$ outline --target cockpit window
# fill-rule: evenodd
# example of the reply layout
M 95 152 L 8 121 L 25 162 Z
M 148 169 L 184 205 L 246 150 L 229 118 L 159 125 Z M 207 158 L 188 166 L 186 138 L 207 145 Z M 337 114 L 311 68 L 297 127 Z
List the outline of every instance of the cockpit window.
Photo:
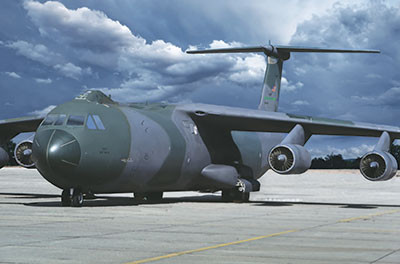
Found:
M 84 125 L 85 116 L 84 118 L 84 116 L 76 115 L 70 115 L 67 122 L 67 125 L 74 126 L 80 126 Z
M 105 130 L 105 128 L 99 116 L 97 115 L 88 115 L 86 126 L 90 129 L 94 130 L 97 129 L 101 130 Z
M 59 115 L 53 114 L 49 114 L 45 119 L 42 124 L 42 126 L 49 125 L 51 125 L 57 120 L 58 116 Z
M 105 130 L 105 128 L 99 116 L 97 115 L 93 115 L 93 117 L 98 128 L 98 129 L 103 130 Z
M 93 130 L 97 129 L 95 124 L 91 115 L 88 115 L 87 123 L 86 124 L 88 128 L 88 129 L 92 129 Z
M 55 125 L 60 126 L 58 125 L 63 125 L 66 118 L 66 115 L 65 114 L 61 114 L 61 116 L 60 114 L 54 124 Z

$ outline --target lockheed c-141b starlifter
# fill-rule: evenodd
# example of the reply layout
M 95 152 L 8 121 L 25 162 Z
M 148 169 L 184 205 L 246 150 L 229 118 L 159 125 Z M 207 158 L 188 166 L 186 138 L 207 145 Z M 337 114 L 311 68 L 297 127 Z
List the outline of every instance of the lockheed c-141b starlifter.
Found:
M 62 190 L 61 201 L 64 206 L 82 206 L 85 194 L 134 192 L 135 197 L 150 200 L 161 199 L 164 191 L 222 191 L 222 199 L 229 201 L 235 200 L 248 201 L 250 192 L 258 191 L 260 187 L 258 180 L 269 168 L 280 174 L 297 174 L 305 172 L 311 166 L 311 157 L 304 145 L 312 135 L 335 135 L 380 137 L 374 150 L 365 154 L 360 161 L 361 174 L 367 179 L 373 181 L 382 181 L 391 179 L 397 171 L 397 162 L 389 152 L 389 146 L 393 140 L 400 137 L 400 128 L 396 127 L 288 114 L 277 112 L 281 81 L 283 62 L 289 59 L 291 52 L 379 53 L 374 50 L 352 50 L 270 45 L 266 46 L 187 51 L 192 54 L 205 53 L 262 52 L 267 56 L 267 64 L 260 102 L 257 110 L 202 104 L 187 104 L 179 105 L 157 104 L 117 103 L 99 91 L 89 91 L 71 101 L 55 107 L 45 118 L 34 117 L 13 119 L 0 121 L 0 146 L 21 132 L 36 132 L 33 140 L 22 141 L 16 146 L 15 157 L 18 163 L 25 167 L 35 167 L 45 179 Z M 10 159 L 4 149 L 0 147 L 0 168 Z

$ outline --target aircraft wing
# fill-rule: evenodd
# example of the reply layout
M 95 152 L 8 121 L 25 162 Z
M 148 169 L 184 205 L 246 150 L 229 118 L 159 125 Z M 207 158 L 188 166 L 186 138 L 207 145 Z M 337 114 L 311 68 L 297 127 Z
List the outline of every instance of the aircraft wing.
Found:
M 40 124 L 44 118 L 45 117 L 22 117 L 20 118 L 8 119 L 4 120 L 0 120 L 0 145 L 1 145 L 6 142 L 20 133 L 27 132 L 34 132 Z
M 288 133 L 296 124 L 300 124 L 309 135 L 330 135 L 353 136 L 357 136 L 380 137 L 383 131 L 388 132 L 392 139 L 400 138 L 400 127 L 373 124 L 332 119 L 289 114 L 278 112 L 270 112 L 257 110 L 200 104 L 194 104 L 190 105 L 184 105 L 177 108 L 187 113 L 191 116 L 198 126 L 203 125 L 211 126 L 208 128 L 216 127 L 239 131 L 277 132 Z

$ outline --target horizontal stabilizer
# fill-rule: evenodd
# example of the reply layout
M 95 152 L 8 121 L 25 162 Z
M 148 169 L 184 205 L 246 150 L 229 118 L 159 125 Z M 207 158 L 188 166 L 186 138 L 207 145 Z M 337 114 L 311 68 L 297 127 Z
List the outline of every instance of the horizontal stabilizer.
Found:
M 235 53 L 258 52 L 263 52 L 265 55 L 286 60 L 290 58 L 290 52 L 308 52 L 331 53 L 380 53 L 380 50 L 362 49 L 343 49 L 329 48 L 309 47 L 299 46 L 271 45 L 268 46 L 260 46 L 246 47 L 224 48 L 218 49 L 196 50 L 190 50 L 186 52 L 189 54 L 198 54 L 221 53 Z
M 198 50 L 193 50 L 185 51 L 189 54 L 197 54 L 216 53 L 236 53 L 255 52 L 266 52 L 266 48 L 262 46 L 255 46 L 253 47 L 247 47 L 227 48 L 216 49 Z
M 290 46 L 278 45 L 276 46 L 275 46 L 278 50 L 288 52 L 313 52 L 334 53 L 380 53 L 380 51 L 378 50 L 364 49 L 344 49 L 324 48 L 314 47 L 294 46 Z

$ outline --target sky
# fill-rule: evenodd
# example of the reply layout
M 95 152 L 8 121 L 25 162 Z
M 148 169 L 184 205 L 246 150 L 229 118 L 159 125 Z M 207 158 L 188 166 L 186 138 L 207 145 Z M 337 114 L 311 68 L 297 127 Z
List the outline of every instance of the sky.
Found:
M 338 48 L 364 48 L 381 50 L 382 54 L 293 54 L 284 65 L 279 111 L 290 113 L 392 125 L 398 126 L 400 87 L 400 52 L 398 45 L 400 38 L 400 1 L 342 1 L 292 0 L 284 1 L 256 0 L 251 1 L 171 0 L 152 0 L 146 1 L 124 0 L 47 1 L 1 0 L 0 8 L 0 119 L 31 115 L 43 115 L 56 105 L 66 102 L 89 89 L 99 89 L 118 101 L 131 102 L 203 103 L 242 107 L 255 109 L 259 103 L 266 59 L 260 54 L 189 55 L 184 52 L 189 49 L 216 48 L 223 47 L 265 45 L 270 41 L 274 44 L 315 46 Z M 314 157 L 334 153 L 341 154 L 347 158 L 355 158 L 372 149 L 378 139 L 351 137 L 313 136 L 306 145 Z

